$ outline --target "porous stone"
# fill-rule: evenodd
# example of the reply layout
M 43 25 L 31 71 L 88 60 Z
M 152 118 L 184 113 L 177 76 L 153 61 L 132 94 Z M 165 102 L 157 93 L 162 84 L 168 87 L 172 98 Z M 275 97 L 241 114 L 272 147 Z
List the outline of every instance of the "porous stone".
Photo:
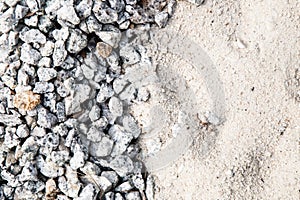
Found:
M 66 45 L 66 49 L 71 53 L 78 53 L 87 46 L 87 37 L 82 31 L 78 29 L 75 29 L 70 31 L 70 35 L 67 41 Z
M 112 9 L 107 6 L 105 2 L 97 1 L 94 4 L 93 8 L 92 10 L 97 19 L 102 23 L 106 24 L 116 22 L 118 19 L 118 13 L 117 11 Z
M 39 60 L 41 59 L 41 54 L 36 50 L 32 48 L 29 44 L 25 43 L 24 43 L 21 48 L 21 58 L 20 56 L 21 61 L 22 61 L 29 64 L 33 65 L 37 65 Z
M 42 109 L 39 109 L 38 114 L 38 119 L 37 124 L 41 126 L 42 127 L 46 128 L 50 128 L 56 124 L 57 122 L 57 117 L 44 108 L 40 108 Z
M 25 28 L 25 30 L 23 30 L 20 34 L 20 39 L 27 43 L 34 43 L 45 44 L 46 42 L 46 37 L 42 32 L 37 29 L 31 29 Z
M 41 82 L 45 81 L 46 82 L 56 77 L 57 75 L 57 71 L 55 69 L 51 68 L 45 68 L 41 67 L 37 70 L 37 74 L 39 78 L 39 81 L 43 81 Z
M 40 94 L 52 92 L 54 91 L 54 87 L 53 83 L 49 82 L 36 82 L 35 86 L 33 90 L 34 93 L 38 93 Z
M 26 91 L 22 92 L 16 93 L 15 97 L 14 95 L 13 103 L 16 108 L 26 110 L 31 110 L 35 108 L 36 106 L 40 104 L 40 95 L 36 94 L 35 94 L 31 91 Z

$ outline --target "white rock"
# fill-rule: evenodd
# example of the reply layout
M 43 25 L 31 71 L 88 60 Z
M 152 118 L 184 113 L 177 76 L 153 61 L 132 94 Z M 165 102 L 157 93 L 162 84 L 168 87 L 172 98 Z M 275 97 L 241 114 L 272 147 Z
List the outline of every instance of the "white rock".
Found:
M 75 152 L 73 157 L 71 158 L 70 162 L 70 166 L 73 170 L 77 170 L 79 168 L 84 166 L 84 153 L 80 151 L 76 152 Z
M 55 69 L 51 68 L 45 68 L 41 67 L 37 70 L 37 74 L 39 78 L 39 81 L 48 81 L 56 77 L 57 75 L 57 71 Z
M 45 44 L 46 42 L 46 37 L 42 32 L 37 29 L 28 29 L 30 30 L 25 30 L 21 32 L 19 38 L 20 36 L 20 39 L 27 43 L 34 43 Z

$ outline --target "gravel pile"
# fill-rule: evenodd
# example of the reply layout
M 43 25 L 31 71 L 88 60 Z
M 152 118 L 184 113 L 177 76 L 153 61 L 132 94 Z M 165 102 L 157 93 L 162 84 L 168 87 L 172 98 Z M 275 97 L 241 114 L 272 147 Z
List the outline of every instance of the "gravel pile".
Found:
M 156 0 L 150 1 L 128 0 L 46 0 L 5 0 L 0 2 L 0 142 L 0 199 L 80 199 L 84 200 L 93 199 L 153 199 L 153 179 L 145 173 L 143 163 L 137 159 L 140 150 L 136 142 L 141 132 L 136 120 L 124 109 L 134 101 L 146 102 L 150 95 L 143 89 L 135 88 L 123 79 L 124 68 L 138 63 L 147 58 L 145 51 L 142 47 L 138 48 L 128 45 L 124 31 L 142 27 L 156 26 L 163 28 L 172 14 L 177 1 Z

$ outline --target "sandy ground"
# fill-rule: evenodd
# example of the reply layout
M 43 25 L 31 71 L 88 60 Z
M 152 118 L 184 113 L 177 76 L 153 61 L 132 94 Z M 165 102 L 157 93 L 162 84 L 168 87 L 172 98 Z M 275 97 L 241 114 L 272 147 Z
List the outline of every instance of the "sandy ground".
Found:
M 179 2 L 174 16 L 164 30 L 171 30 L 191 39 L 207 53 L 218 71 L 224 89 L 225 99 L 225 112 L 222 118 L 223 123 L 217 127 L 213 142 L 206 144 L 208 150 L 204 154 L 198 152 L 200 147 L 204 145 L 203 140 L 196 141 L 194 146 L 173 164 L 153 173 L 157 185 L 155 199 L 196 199 L 284 199 L 295 200 L 300 198 L 300 161 L 299 144 L 300 122 L 300 106 L 285 88 L 285 82 L 287 78 L 287 69 L 295 69 L 299 67 L 300 43 L 300 31 L 299 24 L 300 2 L 295 0 L 284 0 L 273 1 L 269 0 L 239 1 L 228 0 L 226 1 L 209 1 L 204 5 L 197 7 L 185 2 Z M 209 110 L 205 105 L 205 95 L 201 93 L 201 81 L 205 78 L 192 72 L 192 64 L 172 57 L 172 55 L 166 55 L 161 61 L 162 65 L 169 66 L 181 73 L 182 69 L 188 69 L 187 82 L 195 91 L 199 112 Z

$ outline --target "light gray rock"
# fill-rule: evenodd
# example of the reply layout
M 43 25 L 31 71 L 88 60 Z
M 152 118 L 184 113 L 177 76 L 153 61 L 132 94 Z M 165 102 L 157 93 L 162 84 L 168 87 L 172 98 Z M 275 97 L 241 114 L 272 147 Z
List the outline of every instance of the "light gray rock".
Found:
M 39 60 L 41 59 L 41 54 L 36 50 L 32 48 L 29 44 L 25 43 L 24 43 L 21 48 L 21 58 L 20 56 L 21 61 L 25 62 L 25 63 L 33 65 L 37 65 Z
M 52 92 L 54 91 L 54 87 L 53 83 L 49 82 L 36 82 L 35 87 L 33 91 L 35 93 L 47 93 Z
M 67 27 L 63 27 L 60 29 L 55 29 L 52 33 L 53 36 L 56 41 L 60 40 L 65 41 L 68 39 L 70 32 L 69 34 L 69 29 Z
M 15 18 L 19 20 L 20 19 L 24 18 L 24 17 L 27 13 L 29 10 L 29 8 L 24 6 L 22 6 L 18 4 L 15 9 Z
M 131 173 L 134 168 L 132 160 L 127 156 L 125 155 L 120 155 L 118 156 L 117 156 L 109 163 L 111 168 L 115 171 L 122 177 L 126 176 L 127 174 Z
M 89 113 L 89 116 L 90 120 L 94 122 L 94 121 L 98 120 L 101 116 L 100 111 L 101 113 L 101 109 L 98 107 L 100 106 L 94 105 Z
M 125 45 L 127 46 L 121 47 L 120 51 L 120 55 L 125 65 L 131 65 L 135 64 L 139 62 L 141 58 L 140 59 L 140 54 L 136 51 L 134 47 L 129 45 Z
M 77 172 L 72 170 L 71 168 L 67 166 L 66 168 L 66 172 L 65 176 L 67 177 L 62 176 L 58 178 L 58 186 L 61 191 L 67 196 L 73 198 L 77 198 L 82 185 L 79 180 L 77 174 Z
M 57 166 L 62 167 L 66 165 L 67 164 L 65 163 L 70 161 L 69 151 L 65 150 L 61 150 L 63 151 L 52 151 L 51 154 L 50 158 L 52 162 L 54 162 Z
M 141 196 L 140 196 L 139 192 L 135 191 L 131 192 L 130 192 L 125 195 L 126 200 L 141 200 Z
M 90 98 L 89 94 L 90 96 L 91 89 L 89 85 L 80 84 L 76 84 L 78 85 L 75 85 L 73 93 L 70 96 L 66 98 L 65 99 L 66 115 L 68 115 L 79 112 L 82 110 L 81 107 L 81 103 L 82 103 L 89 99 Z
M 43 46 L 39 49 L 41 53 L 42 56 L 51 56 L 53 52 L 55 45 L 52 41 L 48 41 L 43 45 L 45 46 Z
M 14 112 L 11 114 L 0 114 L 0 122 L 7 126 L 14 126 L 18 125 L 22 123 L 21 119 L 19 118 L 20 116 L 18 113 Z
M 31 12 L 36 13 L 34 12 L 38 11 L 39 7 L 38 2 L 35 0 L 25 0 L 25 1 Z
M 78 53 L 87 46 L 87 37 L 81 30 L 77 29 L 72 30 L 71 28 L 70 33 L 70 35 L 68 39 L 66 44 L 67 50 L 71 53 Z
M 33 136 L 42 137 L 44 137 L 46 134 L 46 130 L 45 129 L 38 126 L 36 126 L 31 132 L 30 134 Z
M 82 72 L 86 79 L 91 80 L 93 79 L 95 71 L 88 66 L 84 64 L 82 65 L 81 66 Z
M 51 68 L 45 68 L 41 67 L 37 70 L 37 74 L 39 78 L 39 81 L 46 82 L 56 77 L 57 75 L 57 71 L 55 69 Z
M 116 22 L 118 19 L 118 13 L 117 11 L 110 8 L 105 4 L 105 2 L 100 1 L 96 1 L 94 4 L 93 8 L 92 10 L 96 17 L 99 21 L 100 22 L 106 24 Z
M 89 152 L 92 156 L 99 157 L 103 157 L 107 156 L 111 153 L 113 146 L 113 141 L 107 137 L 105 135 L 101 140 L 100 142 L 91 142 L 90 146 L 89 147 Z
M 7 33 L 12 29 L 15 27 L 14 9 L 15 8 L 10 8 L 5 11 L 6 12 L 1 12 L 0 15 L 0 24 L 1 30 L 0 28 L 0 33 Z
M 157 25 L 161 28 L 164 28 L 166 25 L 168 21 L 169 17 L 168 13 L 166 12 L 162 12 L 155 15 L 155 21 Z
M 36 15 L 34 15 L 32 16 L 28 18 L 28 17 L 24 19 L 24 23 L 28 26 L 37 27 L 38 23 L 38 16 Z
M 98 32 L 102 30 L 102 26 L 94 16 L 89 16 L 86 20 L 87 27 L 89 32 L 91 33 L 96 32 Z
M 58 19 L 69 22 L 70 23 L 74 25 L 76 25 L 80 23 L 80 20 L 77 15 L 73 6 L 74 5 L 68 5 L 67 4 L 63 5 L 57 12 L 57 15 Z
M 98 94 L 96 100 L 98 103 L 102 103 L 108 99 L 113 96 L 114 92 L 111 86 L 110 86 L 106 84 L 102 84 L 100 87 L 99 93 Z
M 16 129 L 11 127 L 6 127 L 5 131 L 4 142 L 4 143 L 9 149 L 14 147 L 18 145 L 21 142 L 17 139 L 19 138 L 15 135 Z
M 52 161 L 46 162 L 45 161 L 42 157 L 43 156 L 38 156 L 37 159 L 37 167 L 41 173 L 45 176 L 50 178 L 54 178 L 62 176 L 64 174 L 64 170 L 63 168 L 58 166 L 53 162 Z
M 51 58 L 47 57 L 42 57 L 38 63 L 39 68 L 40 67 L 43 67 L 50 68 L 51 64 Z
M 83 167 L 79 169 L 83 172 L 83 173 L 91 175 L 99 175 L 101 171 L 99 167 L 95 164 L 91 162 L 87 161 Z
M 39 109 L 38 114 L 38 119 L 37 124 L 41 126 L 41 127 L 48 128 L 52 128 L 57 122 L 57 117 L 44 108 L 40 108 L 42 109 Z
M 53 62 L 54 66 L 58 66 L 62 65 L 67 56 L 67 51 L 65 50 L 65 46 L 64 41 L 60 40 L 58 41 L 56 41 L 55 44 L 52 59 L 53 57 Z
M 116 117 L 118 117 L 122 115 L 123 113 L 123 104 L 121 100 L 116 97 L 111 97 L 111 98 L 108 105 L 109 107 L 109 109 L 112 115 Z
M 128 116 L 128 115 L 123 118 L 123 126 L 126 131 L 132 134 L 132 135 L 135 139 L 138 138 L 141 132 L 141 130 L 136 121 L 132 116 Z
M 70 166 L 73 170 L 77 170 L 78 168 L 83 167 L 85 162 L 84 159 L 84 153 L 80 151 L 76 152 L 75 152 L 73 157 L 70 160 Z
M 114 199 L 115 200 L 124 200 L 123 196 L 119 193 L 116 193 Z
M 120 41 L 122 36 L 120 30 L 113 28 L 110 26 L 108 26 L 110 27 L 103 31 L 96 32 L 97 36 L 104 42 L 115 48 L 118 47 Z
M 74 200 L 95 200 L 98 193 L 98 192 L 93 184 L 89 184 L 85 187 L 84 187 L 80 194 L 78 198 L 74 198 Z
M 122 192 L 126 192 L 131 190 L 135 188 L 134 187 L 129 181 L 126 181 L 124 182 L 115 188 L 115 191 Z
M 112 154 L 113 156 L 120 155 L 124 152 L 125 152 L 128 146 L 133 138 L 132 134 L 124 130 L 124 128 L 118 125 L 113 125 L 109 130 L 109 134 L 114 142 L 115 142 L 114 148 Z
M 147 199 L 152 200 L 154 200 L 154 180 L 152 176 L 150 174 L 147 178 L 146 185 L 146 191 L 145 191 Z
M 82 0 L 82 2 L 81 0 L 77 6 L 76 5 L 76 10 L 78 14 L 78 16 L 82 19 L 84 19 L 90 16 L 91 16 L 91 10 L 93 5 L 93 1 L 91 0 Z
M 28 127 L 24 124 L 20 125 L 19 125 L 16 132 L 16 135 L 21 138 L 25 138 L 29 135 L 29 131 Z
M 101 173 L 101 177 L 102 176 L 106 178 L 107 178 L 115 187 L 118 182 L 119 180 L 117 173 L 113 171 L 104 171 Z
M 37 29 L 31 29 L 25 28 L 25 30 L 23 30 L 20 34 L 20 39 L 27 43 L 34 43 L 45 44 L 46 42 L 46 37 L 42 32 Z

